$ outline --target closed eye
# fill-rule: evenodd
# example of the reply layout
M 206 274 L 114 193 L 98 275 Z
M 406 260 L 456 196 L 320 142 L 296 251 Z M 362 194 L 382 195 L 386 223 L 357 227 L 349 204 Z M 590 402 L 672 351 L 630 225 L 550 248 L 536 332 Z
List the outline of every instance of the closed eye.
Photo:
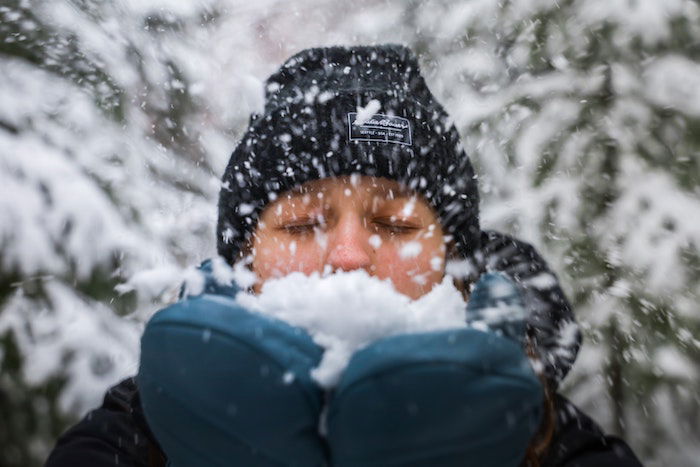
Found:
M 377 228 L 382 231 L 386 232 L 392 235 L 399 235 L 408 234 L 414 232 L 420 228 L 418 226 L 391 218 L 380 218 L 373 221 Z
M 291 235 L 302 235 L 314 233 L 317 229 L 323 227 L 323 222 L 317 219 L 311 219 L 307 220 L 292 222 L 282 225 L 278 228 L 282 230 Z

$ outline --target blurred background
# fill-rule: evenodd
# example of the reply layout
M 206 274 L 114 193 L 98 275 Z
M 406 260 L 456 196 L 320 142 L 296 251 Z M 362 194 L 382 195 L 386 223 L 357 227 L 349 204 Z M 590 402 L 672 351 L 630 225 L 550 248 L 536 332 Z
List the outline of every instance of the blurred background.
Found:
M 480 176 L 483 227 L 504 230 L 536 245 L 561 279 L 584 327 L 585 345 L 563 391 L 607 429 L 626 438 L 647 465 L 697 466 L 700 448 L 700 7 L 692 0 L 508 0 L 432 1 L 226 0 L 0 0 L 0 467 L 40 466 L 59 433 L 101 401 L 104 390 L 137 370 L 139 336 L 145 320 L 172 295 L 188 267 L 213 254 L 219 176 L 251 113 L 262 107 L 262 80 L 293 53 L 311 46 L 396 42 L 415 49 L 430 88 L 452 116 Z

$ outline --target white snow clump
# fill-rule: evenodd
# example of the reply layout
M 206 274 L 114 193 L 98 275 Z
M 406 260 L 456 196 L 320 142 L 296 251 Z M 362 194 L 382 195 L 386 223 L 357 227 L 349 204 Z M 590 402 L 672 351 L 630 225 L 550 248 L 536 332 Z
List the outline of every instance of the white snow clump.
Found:
M 380 110 L 381 104 L 378 100 L 372 98 L 365 107 L 357 107 L 357 114 L 353 124 L 359 126 L 364 124 Z
M 364 269 L 325 275 L 314 273 L 308 276 L 299 272 L 265 282 L 259 295 L 255 295 L 248 292 L 239 292 L 236 297 L 237 302 L 251 310 L 280 319 L 292 325 L 305 329 L 317 344 L 325 348 L 325 353 L 318 367 L 312 371 L 312 377 L 322 386 L 327 388 L 336 385 L 351 356 L 360 349 L 381 338 L 406 333 L 426 332 L 467 327 L 465 316 L 466 303 L 454 284 L 451 276 L 447 276 L 428 293 L 416 301 L 396 291 L 391 282 L 372 277 Z

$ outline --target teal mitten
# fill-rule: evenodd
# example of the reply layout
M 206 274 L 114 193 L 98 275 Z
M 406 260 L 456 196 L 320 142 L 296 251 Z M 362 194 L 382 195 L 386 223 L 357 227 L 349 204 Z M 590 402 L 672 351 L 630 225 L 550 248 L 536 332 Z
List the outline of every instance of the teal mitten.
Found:
M 349 364 L 330 403 L 327 422 L 332 464 L 337 467 L 364 466 L 456 466 L 504 467 L 520 465 L 530 441 L 539 426 L 543 404 L 543 388 L 519 342 L 493 331 L 468 328 L 455 330 L 395 336 L 377 341 L 354 355 Z M 482 296 L 482 305 L 492 307 L 492 301 Z
M 318 365 L 323 352 L 303 330 L 242 308 L 231 296 L 218 295 L 205 288 L 205 294 L 188 298 L 157 313 L 148 324 L 143 335 L 140 368 L 137 379 L 143 407 L 149 426 L 172 464 L 177 467 L 206 466 L 327 466 L 325 443 L 318 433 L 318 422 L 323 402 L 323 393 L 310 377 L 310 370 Z

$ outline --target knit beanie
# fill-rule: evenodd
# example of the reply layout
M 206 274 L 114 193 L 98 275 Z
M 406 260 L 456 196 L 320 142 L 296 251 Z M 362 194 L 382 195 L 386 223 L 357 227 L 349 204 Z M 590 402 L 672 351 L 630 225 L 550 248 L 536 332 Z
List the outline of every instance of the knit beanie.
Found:
M 316 48 L 304 50 L 289 59 L 267 80 L 265 88 L 265 106 L 262 113 L 252 115 L 246 132 L 233 152 L 222 179 L 217 230 L 219 254 L 230 263 L 234 262 L 255 229 L 258 217 L 265 206 L 280 194 L 307 182 L 328 177 L 358 174 L 395 180 L 423 196 L 436 212 L 444 232 L 452 238 L 461 257 L 469 258 L 479 246 L 478 192 L 474 171 L 461 145 L 459 135 L 446 112 L 430 92 L 419 70 L 417 59 L 409 49 L 398 45 Z

